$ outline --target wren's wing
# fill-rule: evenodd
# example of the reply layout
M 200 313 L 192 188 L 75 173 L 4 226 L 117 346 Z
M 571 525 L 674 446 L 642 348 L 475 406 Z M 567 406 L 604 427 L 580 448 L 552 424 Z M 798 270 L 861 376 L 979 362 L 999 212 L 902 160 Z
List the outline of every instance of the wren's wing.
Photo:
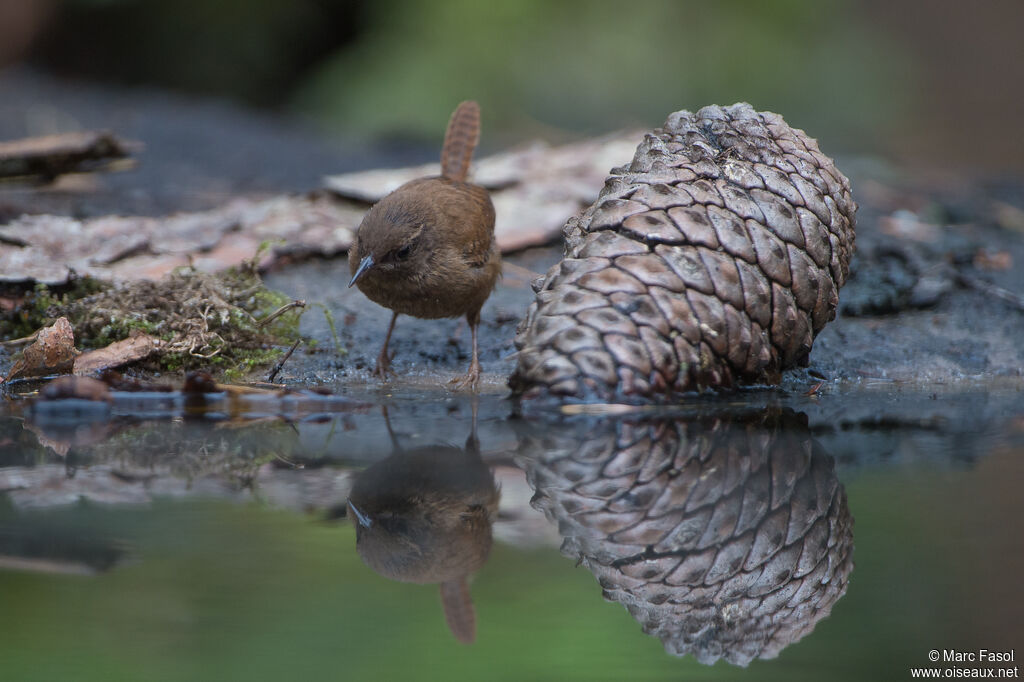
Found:
M 440 586 L 441 599 L 446 621 L 452 633 L 459 642 L 466 644 L 474 643 L 476 631 L 476 621 L 475 612 L 469 590 L 468 581 L 466 575 L 456 579 L 442 582 Z
M 465 182 L 468 175 L 469 165 L 479 137 L 480 119 L 479 105 L 474 101 L 464 101 L 456 108 L 449 122 L 441 154 L 441 161 L 442 177 L 460 182 Z
M 494 236 L 495 211 L 488 192 L 482 187 L 466 183 L 446 182 L 442 180 L 440 186 L 435 188 L 433 196 L 436 201 L 435 205 L 441 214 L 447 243 L 458 252 L 465 263 L 472 267 L 483 267 L 493 258 L 495 249 Z

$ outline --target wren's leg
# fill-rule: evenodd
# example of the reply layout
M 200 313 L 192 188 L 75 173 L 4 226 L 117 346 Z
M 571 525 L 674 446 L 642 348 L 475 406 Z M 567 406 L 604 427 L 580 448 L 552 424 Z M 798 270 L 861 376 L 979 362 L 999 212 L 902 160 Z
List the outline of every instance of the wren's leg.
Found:
M 373 374 L 382 380 L 386 379 L 390 371 L 390 358 L 388 352 L 388 346 L 399 313 L 393 312 L 392 317 L 386 335 L 383 346 L 378 357 L 375 369 Z
M 465 446 L 465 450 L 468 455 L 475 457 L 480 457 L 480 443 L 477 432 L 479 396 L 475 394 L 471 398 L 471 432 L 466 441 Z
M 449 382 L 457 389 L 470 389 L 476 392 L 479 382 L 481 367 L 478 358 L 478 336 L 479 310 L 467 314 L 467 320 L 470 326 L 472 339 L 472 358 L 469 369 L 466 375 L 454 379 Z

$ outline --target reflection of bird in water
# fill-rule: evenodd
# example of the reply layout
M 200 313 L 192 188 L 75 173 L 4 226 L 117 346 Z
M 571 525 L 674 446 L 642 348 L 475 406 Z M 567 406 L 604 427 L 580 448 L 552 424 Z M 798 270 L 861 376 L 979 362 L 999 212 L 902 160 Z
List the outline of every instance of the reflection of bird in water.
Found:
M 660 637 L 670 654 L 693 654 L 702 663 L 712 663 L 720 658 L 744 666 L 755 658 L 770 658 L 811 632 L 845 592 L 853 563 L 852 519 L 831 458 L 810 435 L 803 415 L 773 411 L 731 414 L 719 409 L 712 414 L 674 420 L 578 422 L 523 435 L 519 453 L 536 493 L 533 503 L 555 521 L 565 539 L 561 550 L 593 571 L 606 598 L 624 605 L 648 634 Z
M 475 430 L 467 440 L 465 449 L 447 445 L 435 445 L 406 450 L 396 449 L 395 453 L 363 471 L 353 484 L 348 503 L 348 509 L 356 528 L 357 550 L 365 564 L 383 576 L 402 582 L 439 584 L 446 621 L 454 636 L 464 644 L 475 640 L 475 613 L 469 591 L 468 578 L 486 562 L 492 543 L 491 525 L 498 509 L 499 493 L 492 474 L 480 457 Z

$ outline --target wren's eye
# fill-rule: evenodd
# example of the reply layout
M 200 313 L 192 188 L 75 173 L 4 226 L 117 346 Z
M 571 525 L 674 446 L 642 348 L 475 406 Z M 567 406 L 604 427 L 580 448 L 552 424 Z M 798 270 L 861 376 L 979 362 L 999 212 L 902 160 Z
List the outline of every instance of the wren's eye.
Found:
M 397 260 L 401 261 L 407 259 L 410 255 L 412 251 L 412 244 L 407 244 L 394 253 Z

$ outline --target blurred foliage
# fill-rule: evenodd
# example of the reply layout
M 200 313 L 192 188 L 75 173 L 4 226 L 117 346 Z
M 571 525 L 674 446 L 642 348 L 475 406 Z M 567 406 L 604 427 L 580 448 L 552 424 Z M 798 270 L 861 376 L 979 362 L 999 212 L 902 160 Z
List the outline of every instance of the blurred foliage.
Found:
M 473 0 L 393 0 L 371 4 L 366 28 L 350 47 L 339 51 L 304 83 L 295 100 L 299 110 L 310 111 L 341 129 L 353 128 L 379 134 L 405 132 L 439 138 L 454 103 L 470 97 L 481 101 L 488 133 L 537 134 L 549 125 L 579 133 L 593 133 L 621 126 L 661 124 L 668 112 L 713 103 L 751 102 L 756 108 L 780 111 L 797 126 L 810 128 L 811 134 L 864 139 L 907 103 L 893 100 L 894 84 L 906 60 L 851 18 L 845 0 L 762 2 L 753 0 L 707 3 L 654 0 L 631 3 L 579 0 L 484 3 Z
M 324 126 L 343 133 L 439 140 L 452 107 L 461 99 L 476 98 L 484 109 L 485 146 L 495 148 L 536 135 L 553 138 L 595 133 L 626 126 L 656 126 L 673 110 L 742 101 L 784 114 L 790 122 L 828 140 L 827 150 L 873 143 L 878 148 L 911 106 L 911 61 L 880 31 L 865 24 L 853 0 L 730 0 L 716 3 L 664 0 L 625 3 L 602 0 L 479 2 L 475 0 L 249 0 L 154 2 L 139 0 L 69 0 L 58 26 L 40 51 L 43 63 L 124 81 L 233 95 L 261 105 L 282 106 L 316 117 Z

